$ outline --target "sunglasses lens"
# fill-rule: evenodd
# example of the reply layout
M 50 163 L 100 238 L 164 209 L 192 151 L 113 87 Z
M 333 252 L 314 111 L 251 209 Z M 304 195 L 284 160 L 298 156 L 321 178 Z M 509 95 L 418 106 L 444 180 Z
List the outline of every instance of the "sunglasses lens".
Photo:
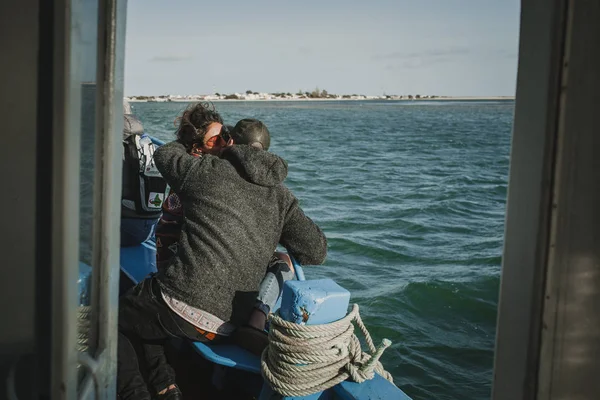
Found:
M 229 137 L 225 137 L 225 135 L 221 134 L 217 135 L 210 138 L 206 141 L 206 146 L 209 147 L 214 147 L 218 143 L 223 146 L 227 144 L 229 140 Z
M 231 138 L 230 132 L 228 128 L 225 126 L 223 126 L 221 130 L 220 134 L 225 143 L 228 143 Z

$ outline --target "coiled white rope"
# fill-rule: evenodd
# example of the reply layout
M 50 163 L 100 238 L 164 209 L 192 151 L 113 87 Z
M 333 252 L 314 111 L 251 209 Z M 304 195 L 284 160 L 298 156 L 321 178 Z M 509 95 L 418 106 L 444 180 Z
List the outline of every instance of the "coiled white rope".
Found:
M 91 320 L 92 306 L 79 306 L 78 312 L 77 325 L 77 330 L 78 334 L 77 339 L 77 349 L 79 353 L 78 356 L 80 358 L 88 352 L 91 330 L 91 326 L 92 322 Z M 81 361 L 77 364 L 78 374 L 78 378 L 80 382 L 85 375 L 85 370 L 82 366 Z
M 385 338 L 377 349 L 360 317 L 358 304 L 354 304 L 351 312 L 344 318 L 332 323 L 320 325 L 302 325 L 289 322 L 274 314 L 270 314 L 269 344 L 261 355 L 261 369 L 263 378 L 268 382 L 273 390 L 284 396 L 304 396 L 328 389 L 349 378 L 359 383 L 373 378 L 375 371 L 393 384 L 393 379 L 378 360 L 385 349 L 391 345 L 391 341 Z M 359 339 L 355 336 L 353 321 L 362 332 L 370 353 L 362 351 Z

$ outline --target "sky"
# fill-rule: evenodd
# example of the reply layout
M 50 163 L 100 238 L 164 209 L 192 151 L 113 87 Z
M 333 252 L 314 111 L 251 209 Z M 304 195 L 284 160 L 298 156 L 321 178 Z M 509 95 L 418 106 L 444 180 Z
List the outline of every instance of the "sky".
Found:
M 410 94 L 460 96 L 510 96 L 515 94 L 518 51 L 520 0 L 305 0 L 301 1 L 233 0 L 208 1 L 194 0 L 128 0 L 125 66 L 125 95 L 240 93 L 249 90 L 260 92 L 293 92 L 326 89 L 329 93 L 377 95 L 388 94 Z

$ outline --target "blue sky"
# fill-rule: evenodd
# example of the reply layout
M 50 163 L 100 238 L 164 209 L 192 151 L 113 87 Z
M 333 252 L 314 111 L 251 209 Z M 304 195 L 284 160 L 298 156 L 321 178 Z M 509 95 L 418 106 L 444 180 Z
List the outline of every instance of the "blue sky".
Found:
M 125 95 L 198 94 L 242 92 L 246 90 L 276 92 L 312 91 L 316 87 L 340 94 L 429 94 L 463 96 L 513 95 L 515 91 L 519 32 L 519 0 L 324 0 L 285 1 L 247 0 L 194 1 L 187 0 L 128 0 L 125 82 Z

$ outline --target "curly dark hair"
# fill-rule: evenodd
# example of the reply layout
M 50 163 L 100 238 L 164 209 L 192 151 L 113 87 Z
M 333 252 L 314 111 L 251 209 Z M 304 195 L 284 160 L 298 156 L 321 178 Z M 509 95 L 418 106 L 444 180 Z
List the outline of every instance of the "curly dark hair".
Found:
M 208 127 L 211 123 L 218 123 L 223 124 L 223 119 L 217 111 L 212 103 L 206 102 L 200 102 L 191 105 L 186 108 L 181 117 L 178 118 L 179 124 L 176 134 L 179 141 L 185 145 L 189 152 L 192 150 L 194 144 L 203 143 L 203 139 Z

